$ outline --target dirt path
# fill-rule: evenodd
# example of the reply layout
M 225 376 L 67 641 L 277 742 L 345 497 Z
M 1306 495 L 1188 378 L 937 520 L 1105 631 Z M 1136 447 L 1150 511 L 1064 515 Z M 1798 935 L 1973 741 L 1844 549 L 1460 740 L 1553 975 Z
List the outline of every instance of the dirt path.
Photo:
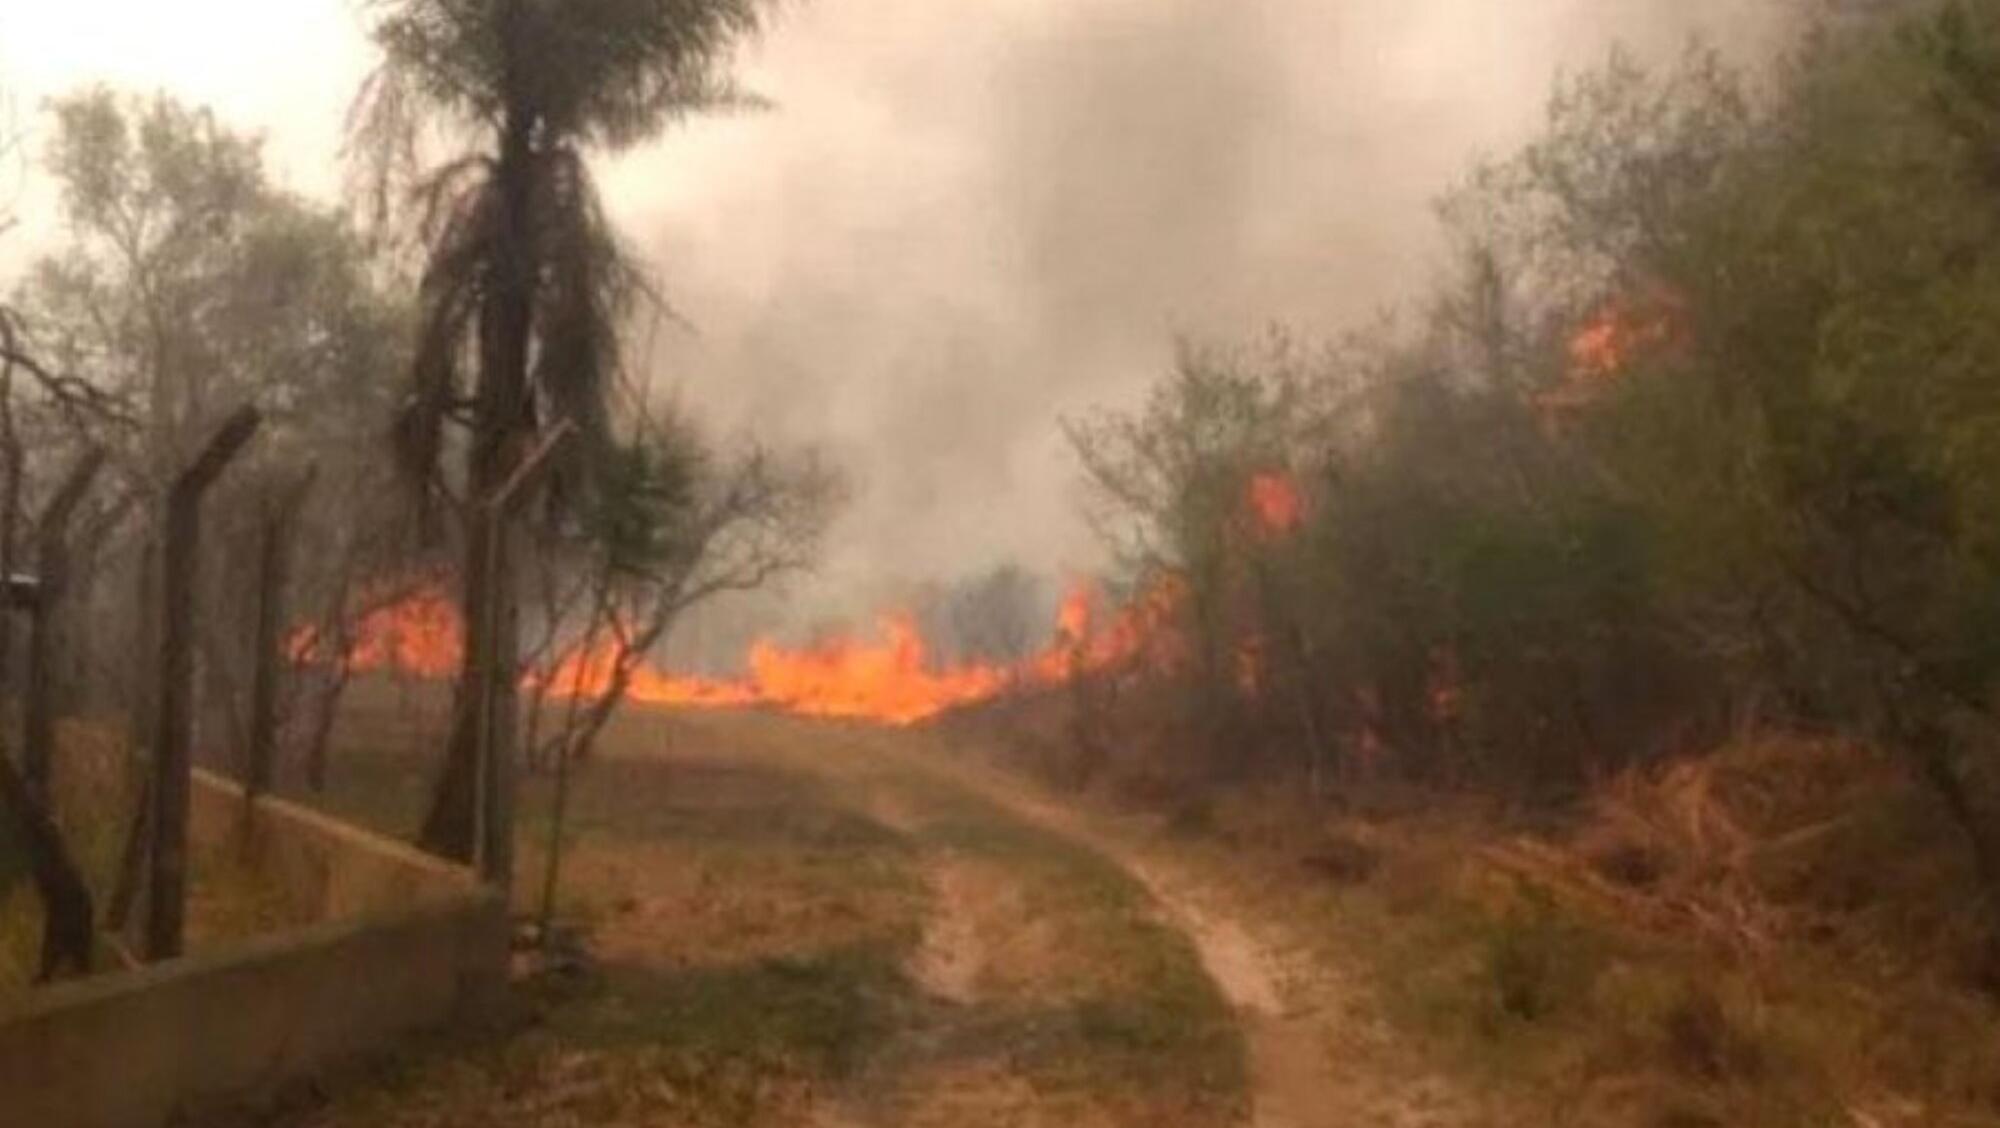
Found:
M 1152 867 L 1130 858 L 1120 860 L 1194 942 L 1205 968 L 1236 1009 L 1249 1046 L 1254 1105 L 1252 1121 L 1255 1128 L 1310 1128 L 1333 1123 L 1325 1098 L 1330 1068 L 1315 1025 L 1287 1012 L 1272 954 L 1232 919 L 1204 912 L 1189 895 L 1177 890 Z
M 1075 813 L 1023 792 L 1020 788 L 982 773 L 966 778 L 978 790 L 1025 820 L 1071 839 L 1106 857 L 1138 881 L 1160 908 L 1167 921 L 1190 938 L 1205 970 L 1235 1010 L 1249 1049 L 1253 1104 L 1251 1122 L 1254 1128 L 1318 1128 L 1353 1123 L 1329 1098 L 1332 1064 L 1327 1058 L 1316 1024 L 1287 1005 L 1275 953 L 1232 918 L 1204 905 L 1198 893 L 1164 867 L 1110 836 L 1093 831 Z
M 1142 883 L 1171 921 L 1189 935 L 1207 971 L 1236 1009 L 1250 1053 L 1254 1128 L 1310 1128 L 1347 1122 L 1333 1112 L 1326 1098 L 1331 1069 L 1315 1023 L 1287 1011 L 1273 954 L 1233 919 L 1203 910 L 1191 894 L 1174 886 L 1159 870 L 1136 857 L 1111 855 Z
M 1203 967 L 1233 1007 L 1249 1053 L 1253 1128 L 1332 1128 L 1366 1124 L 1383 1128 L 1452 1128 L 1485 1123 L 1474 1100 L 1440 1078 L 1382 1065 L 1396 1055 L 1383 1052 L 1384 1034 L 1332 971 L 1304 957 L 1293 958 L 1272 930 L 1245 923 L 1222 904 L 1212 878 L 1206 881 L 1175 861 L 1094 824 L 1086 815 L 1038 794 L 1019 779 L 962 764 L 949 769 L 953 777 L 1026 821 L 1082 844 L 1124 870 L 1145 888 L 1168 923 L 1185 933 L 1196 949 Z

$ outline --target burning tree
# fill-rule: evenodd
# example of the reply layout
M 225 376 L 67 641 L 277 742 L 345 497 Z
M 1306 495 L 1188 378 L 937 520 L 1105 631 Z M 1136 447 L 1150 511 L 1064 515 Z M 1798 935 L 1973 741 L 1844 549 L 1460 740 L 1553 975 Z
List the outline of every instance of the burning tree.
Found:
M 1262 351 L 1240 354 L 1184 347 L 1172 375 L 1159 385 L 1141 411 L 1128 415 L 1105 413 L 1070 425 L 1070 437 L 1091 491 L 1091 520 L 1116 553 L 1135 590 L 1176 593 L 1167 603 L 1189 659 L 1177 672 L 1192 684 L 1187 700 L 1205 768 L 1223 768 L 1229 755 L 1241 752 L 1242 701 L 1258 679 L 1267 622 L 1295 629 L 1300 617 L 1280 599 L 1286 588 L 1273 582 L 1269 564 L 1305 523 L 1305 498 L 1300 479 L 1290 468 L 1305 463 L 1334 416 L 1326 384 L 1315 379 L 1317 360 L 1279 336 Z M 1283 653 L 1297 662 L 1311 647 L 1287 645 Z

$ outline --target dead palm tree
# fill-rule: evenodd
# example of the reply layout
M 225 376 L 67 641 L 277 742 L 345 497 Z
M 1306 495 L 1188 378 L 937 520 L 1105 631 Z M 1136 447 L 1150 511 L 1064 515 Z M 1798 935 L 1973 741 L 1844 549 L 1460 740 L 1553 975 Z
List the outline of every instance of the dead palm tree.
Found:
M 586 155 L 641 144 L 690 113 L 743 101 L 726 70 L 732 45 L 760 29 L 770 0 L 373 0 L 371 33 L 385 57 L 358 97 L 350 132 L 380 216 L 398 187 L 409 188 L 426 258 L 412 388 L 396 434 L 405 469 L 431 495 L 457 496 L 464 516 L 463 604 L 467 636 L 447 760 L 419 840 L 431 851 L 465 861 L 474 856 L 479 701 L 490 700 L 492 763 L 510 765 L 514 742 L 517 595 L 507 519 L 479 504 L 507 481 L 540 434 L 560 418 L 578 428 L 549 486 L 553 501 L 587 487 L 592 453 L 609 447 L 608 402 L 618 380 L 620 324 L 646 292 L 642 277 L 619 246 L 596 198 Z M 508 856 L 503 828 L 492 827 L 488 858 Z M 426 165 L 422 155 L 449 144 L 454 155 Z M 464 428 L 463 442 L 446 441 L 451 427 Z

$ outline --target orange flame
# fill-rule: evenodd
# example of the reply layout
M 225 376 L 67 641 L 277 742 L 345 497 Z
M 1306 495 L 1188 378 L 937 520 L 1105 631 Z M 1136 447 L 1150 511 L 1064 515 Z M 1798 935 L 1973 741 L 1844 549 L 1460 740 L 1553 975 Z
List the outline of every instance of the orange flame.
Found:
M 1296 483 L 1289 474 L 1281 472 L 1261 472 L 1251 478 L 1248 490 L 1249 510 L 1256 520 L 1258 531 L 1267 536 L 1284 536 L 1296 531 L 1304 521 L 1304 500 Z
M 1552 419 L 1590 406 L 1639 357 L 1681 339 L 1685 308 L 1677 296 L 1657 287 L 1636 299 L 1612 298 L 1599 305 L 1567 342 L 1568 368 L 1561 383 L 1536 398 L 1546 418 Z
M 1017 685 L 1050 687 L 1084 676 L 1135 666 L 1166 673 L 1186 667 L 1189 654 L 1175 623 L 1189 595 L 1185 580 L 1168 573 L 1106 616 L 1100 596 L 1089 583 L 1074 585 L 1059 607 L 1053 640 L 1039 653 L 1015 664 L 968 663 L 940 668 L 933 663 L 914 617 L 902 612 L 882 617 L 875 641 L 841 638 L 799 650 L 761 639 L 750 648 L 745 675 L 731 679 L 678 675 L 640 661 L 625 672 L 627 698 L 642 704 L 704 708 L 768 707 L 808 716 L 869 720 L 905 726 L 959 707 L 990 699 Z M 453 676 L 461 664 L 466 647 L 456 607 L 442 591 L 432 590 L 368 611 L 354 626 L 348 658 L 356 673 L 390 669 L 433 680 Z M 612 689 L 623 649 L 614 639 L 601 646 L 575 645 L 547 670 L 528 673 L 522 683 L 560 698 L 597 697 Z M 1306 502 L 1293 476 L 1275 469 L 1254 474 L 1247 485 L 1244 509 L 1256 536 L 1271 538 L 1292 534 L 1304 524 Z M 1261 691 L 1269 672 L 1262 642 L 1254 639 L 1237 655 L 1239 687 L 1253 696 Z M 298 663 L 327 661 L 324 642 L 314 628 L 305 626 L 288 639 L 287 652 Z
M 1608 378 L 1623 370 L 1633 350 L 1635 334 L 1623 309 L 1614 303 L 1601 308 L 1568 342 L 1571 380 L 1579 382 Z
M 736 682 L 694 676 L 673 676 L 641 663 L 630 672 L 626 692 L 629 699 L 647 705 L 711 708 L 741 708 L 760 703 L 749 688 Z M 547 692 L 553 697 L 595 697 L 607 691 L 612 684 L 618 652 L 607 644 L 586 653 L 580 646 L 569 651 L 549 673 Z M 534 677 L 524 678 L 524 687 L 533 687 Z
M 843 639 L 802 651 L 789 650 L 769 642 L 759 642 L 750 653 L 750 679 L 763 701 L 802 715 L 876 720 L 899 725 L 911 724 L 946 710 L 996 696 L 1012 681 L 1010 670 L 977 663 L 936 672 L 928 669 L 925 644 L 912 617 L 893 614 L 880 621 L 884 642 L 871 645 Z
M 443 592 L 431 590 L 366 611 L 355 625 L 347 658 L 352 670 L 358 673 L 393 670 L 428 679 L 442 679 L 458 671 L 464 652 L 464 640 L 457 608 Z M 327 643 L 316 626 L 306 625 L 294 631 L 284 646 L 293 663 L 325 661 L 334 656 L 326 654 Z
M 1262 637 L 1254 637 L 1242 643 L 1236 650 L 1236 679 L 1239 690 L 1247 697 L 1254 699 L 1262 696 L 1269 679 L 1268 645 Z
M 1139 661 L 1160 669 L 1173 669 L 1183 658 L 1171 625 L 1186 592 L 1177 578 L 1159 582 L 1106 619 L 1089 585 L 1075 587 L 1060 606 L 1055 637 L 1043 651 L 1014 665 L 972 663 L 936 668 L 913 617 L 899 612 L 880 619 L 877 640 L 842 638 L 796 650 L 765 639 L 751 646 L 744 677 L 728 679 L 678 675 L 642 662 L 628 673 L 627 698 L 640 704 L 700 708 L 771 708 L 806 716 L 868 720 L 898 726 L 913 724 L 954 708 L 992 699 L 1015 685 L 1055 686 L 1080 676 Z M 454 675 L 465 649 L 455 606 L 439 593 L 425 593 L 366 614 L 356 625 L 351 660 L 356 672 L 392 669 L 433 680 Z M 545 691 L 554 697 L 597 696 L 612 686 L 620 648 L 611 641 L 587 649 L 579 645 L 562 656 L 547 674 L 523 677 L 524 687 L 546 678 Z M 309 627 L 295 632 L 287 647 L 296 662 L 323 660 L 318 635 Z

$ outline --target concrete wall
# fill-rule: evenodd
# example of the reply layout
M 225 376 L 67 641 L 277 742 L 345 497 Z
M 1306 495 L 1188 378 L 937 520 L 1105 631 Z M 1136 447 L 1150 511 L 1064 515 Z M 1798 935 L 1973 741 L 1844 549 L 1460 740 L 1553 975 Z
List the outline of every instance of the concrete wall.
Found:
M 191 801 L 190 848 L 197 857 L 231 852 L 253 861 L 261 876 L 284 890 L 302 920 L 319 922 L 359 917 L 461 899 L 475 882 L 469 872 L 413 848 L 296 804 L 267 796 L 247 805 L 241 788 L 233 782 L 197 770 Z
M 386 1048 L 400 1035 L 449 1022 L 491 1005 L 506 981 L 507 923 L 504 903 L 465 871 L 289 803 L 262 798 L 250 811 L 234 786 L 206 776 L 197 780 L 194 839 L 208 847 L 245 841 L 319 909 L 323 922 L 126 973 L 61 984 L 35 992 L 13 1009 L 0 1009 L 0 1128 L 154 1128 L 179 1111 L 224 1099 L 253 1095 L 358 1053 Z

